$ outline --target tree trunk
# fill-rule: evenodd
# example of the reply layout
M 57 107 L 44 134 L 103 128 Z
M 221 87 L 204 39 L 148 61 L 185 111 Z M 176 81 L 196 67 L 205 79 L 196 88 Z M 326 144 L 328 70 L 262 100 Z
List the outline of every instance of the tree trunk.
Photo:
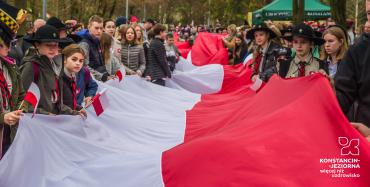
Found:
M 344 26 L 346 26 L 346 11 L 342 11 L 342 10 L 346 10 L 346 1 L 340 0 L 330 0 L 331 11 L 332 17 L 336 22 L 338 24 Z
M 112 17 L 115 11 L 116 3 L 117 5 L 117 0 L 114 0 L 113 3 L 113 4 L 109 13 L 109 18 L 113 18 Z
M 58 13 L 59 18 L 63 19 L 64 20 L 68 19 L 67 18 L 66 7 L 65 9 L 66 5 L 65 7 L 65 1 L 63 0 L 58 0 L 58 7 L 59 11 L 58 9 L 59 15 Z
M 305 1 L 304 3 L 305 0 L 293 0 L 293 20 L 295 24 L 298 24 L 303 22 L 304 20 L 305 9 L 304 5 Z
M 27 1 L 25 0 L 15 0 L 15 4 L 14 2 L 15 7 L 24 9 L 28 7 L 26 7 L 27 5 Z
M 102 11 L 101 14 L 102 17 L 106 17 L 107 11 L 107 5 L 108 7 L 107 2 L 102 2 L 103 4 L 103 8 L 100 10 Z

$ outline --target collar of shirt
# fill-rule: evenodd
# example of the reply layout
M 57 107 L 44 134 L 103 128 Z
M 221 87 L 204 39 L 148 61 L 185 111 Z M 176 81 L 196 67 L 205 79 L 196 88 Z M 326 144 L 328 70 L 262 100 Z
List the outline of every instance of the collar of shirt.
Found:
M 308 54 L 304 60 L 299 59 L 297 55 L 295 57 L 293 61 L 296 65 L 300 65 L 298 64 L 303 61 L 306 62 L 306 65 L 310 64 L 312 62 L 313 58 L 312 54 L 310 54 L 312 53 Z
M 66 68 L 64 68 L 64 72 L 67 77 L 72 78 L 74 79 L 75 77 L 75 73 L 73 73 L 69 72 Z
M 268 41 L 268 45 L 267 43 L 266 48 L 261 48 L 261 51 L 264 56 L 267 52 L 270 46 L 271 42 L 272 41 Z

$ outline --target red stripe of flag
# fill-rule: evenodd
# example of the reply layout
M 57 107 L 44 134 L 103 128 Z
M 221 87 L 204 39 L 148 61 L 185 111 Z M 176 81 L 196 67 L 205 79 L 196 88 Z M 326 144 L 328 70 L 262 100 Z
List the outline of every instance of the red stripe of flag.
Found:
M 118 77 L 119 82 L 121 82 L 123 78 L 123 76 L 121 70 L 118 70 L 116 73 L 117 78 Z
M 104 111 L 103 107 L 100 101 L 100 96 L 102 95 L 98 94 L 94 97 L 92 104 L 94 109 L 97 116 L 101 115 Z
M 26 96 L 25 94 L 24 100 L 31 104 L 33 107 L 36 107 L 37 103 L 37 99 L 36 95 L 33 94 L 35 93 L 28 91 L 27 90 Z
M 40 92 L 39 88 L 36 84 L 32 82 L 24 98 L 24 102 L 25 101 L 31 104 L 34 108 L 34 113 L 32 114 L 35 114 L 37 109 L 38 104 L 40 97 Z
M 282 186 L 286 187 L 309 186 L 331 186 L 342 187 L 359 186 L 366 187 L 370 186 L 369 176 L 370 160 L 370 144 L 355 131 L 350 125 L 341 111 L 335 96 L 326 78 L 319 75 L 314 75 L 298 79 L 284 80 L 275 75 L 258 94 L 245 85 L 243 92 L 237 90 L 221 94 L 208 95 L 191 110 L 187 111 L 186 122 L 186 130 L 183 143 L 163 153 L 162 158 L 162 174 L 165 187 L 186 186 L 199 186 L 203 187 L 226 186 L 242 187 L 247 186 L 261 186 L 265 187 Z M 356 140 L 355 144 L 348 149 L 347 154 L 354 149 L 361 155 L 343 155 L 342 151 L 346 149 L 337 141 L 341 136 L 349 140 Z M 347 163 L 334 165 L 330 162 L 321 161 L 325 160 L 338 159 L 359 160 L 358 165 L 347 167 Z M 334 175 L 323 171 L 338 171 L 334 167 L 342 167 L 346 167 Z M 340 177 L 341 173 L 349 176 L 355 174 L 360 177 Z

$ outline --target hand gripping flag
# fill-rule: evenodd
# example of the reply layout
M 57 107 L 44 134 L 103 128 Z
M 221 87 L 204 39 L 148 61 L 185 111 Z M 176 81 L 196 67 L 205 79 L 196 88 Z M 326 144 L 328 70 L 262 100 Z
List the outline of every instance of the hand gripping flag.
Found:
M 250 86 L 250 89 L 256 92 L 258 92 L 266 83 L 262 81 L 258 76 L 254 83 Z

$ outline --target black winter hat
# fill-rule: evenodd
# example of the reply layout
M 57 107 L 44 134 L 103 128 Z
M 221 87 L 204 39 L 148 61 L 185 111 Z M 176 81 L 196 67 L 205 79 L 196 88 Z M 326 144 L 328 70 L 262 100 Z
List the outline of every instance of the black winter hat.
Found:
M 56 17 L 52 17 L 48 19 L 46 23 L 48 25 L 54 26 L 57 30 L 66 30 L 67 28 L 65 24 L 59 19 Z
M 247 39 L 254 40 L 254 33 L 257 31 L 264 31 L 270 34 L 270 39 L 272 39 L 276 37 L 277 36 L 275 32 L 270 29 L 266 24 L 262 22 L 263 23 L 261 23 L 254 25 L 252 29 L 247 32 Z
M 37 30 L 35 34 L 32 38 L 24 38 L 24 40 L 33 44 L 33 43 L 38 42 L 40 43 L 45 42 L 53 42 L 64 43 L 68 43 L 68 40 L 64 39 L 60 39 L 58 30 L 54 27 L 50 25 L 44 25 Z
M 325 40 L 319 37 L 317 37 L 313 29 L 309 26 L 303 23 L 297 25 L 293 28 L 292 33 L 293 37 L 296 36 L 300 37 L 305 38 L 315 43 L 315 45 L 319 45 L 319 46 L 325 43 Z
M 127 24 L 127 18 L 123 16 L 119 16 L 119 18 L 118 16 L 115 22 L 116 27 L 119 27 L 120 25 Z

